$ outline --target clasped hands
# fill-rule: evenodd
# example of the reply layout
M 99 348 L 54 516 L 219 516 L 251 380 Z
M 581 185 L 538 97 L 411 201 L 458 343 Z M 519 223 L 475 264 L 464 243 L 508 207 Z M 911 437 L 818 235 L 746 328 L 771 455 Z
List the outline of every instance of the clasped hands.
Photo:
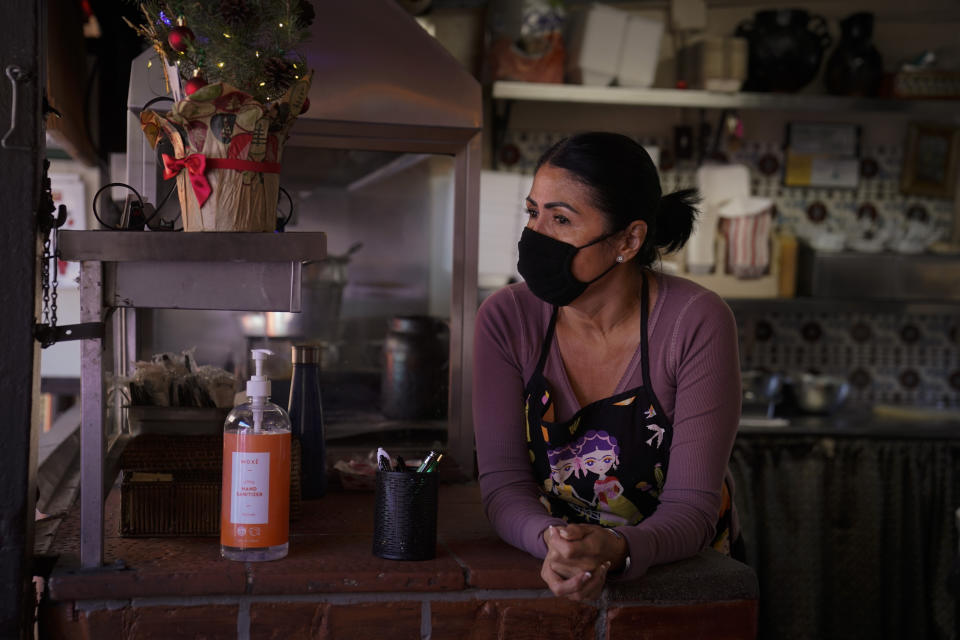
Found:
M 551 526 L 541 534 L 548 549 L 541 568 L 541 576 L 554 595 L 576 601 L 596 600 L 600 595 L 609 572 L 621 568 L 628 553 L 628 548 L 625 540 L 601 526 L 586 524 L 571 524 L 564 526 Z

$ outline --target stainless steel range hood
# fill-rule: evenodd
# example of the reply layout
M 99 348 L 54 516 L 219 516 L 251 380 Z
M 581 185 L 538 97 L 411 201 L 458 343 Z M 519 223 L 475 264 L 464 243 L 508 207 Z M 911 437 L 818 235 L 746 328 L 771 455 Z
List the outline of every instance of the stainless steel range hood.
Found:
M 302 49 L 314 74 L 309 96 L 311 105 L 307 113 L 299 117 L 287 145 L 326 146 L 332 138 L 353 137 L 350 148 L 447 153 L 450 140 L 471 137 L 482 129 L 481 87 L 479 83 L 433 38 L 393 0 L 314 0 L 317 16 L 312 26 L 311 39 Z
M 450 317 L 450 374 L 447 447 L 465 475 L 472 475 L 474 458 L 471 391 L 472 369 L 472 340 L 477 303 L 477 248 L 481 154 L 482 104 L 480 84 L 394 0 L 313 0 L 316 12 L 309 41 L 302 49 L 314 74 L 309 95 L 311 105 L 308 112 L 297 119 L 285 148 L 296 159 L 300 176 L 312 169 L 319 184 L 324 180 L 321 158 L 332 151 L 357 150 L 384 152 L 445 154 L 454 157 L 454 189 L 452 249 L 452 283 Z M 310 162 L 311 152 L 318 161 Z

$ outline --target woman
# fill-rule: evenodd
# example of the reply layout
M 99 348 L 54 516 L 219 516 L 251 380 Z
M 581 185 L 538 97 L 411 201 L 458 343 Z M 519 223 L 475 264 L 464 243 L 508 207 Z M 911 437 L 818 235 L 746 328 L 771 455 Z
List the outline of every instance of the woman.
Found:
M 544 560 L 540 574 L 554 594 L 581 601 L 598 597 L 608 577 L 637 578 L 652 566 L 690 557 L 709 545 L 726 545 L 737 532 L 724 477 L 740 414 L 739 360 L 735 322 L 730 310 L 717 295 L 689 281 L 652 270 L 660 252 L 680 249 L 689 237 L 696 213 L 693 190 L 662 196 L 658 173 L 645 149 L 627 137 L 610 133 L 584 133 L 558 142 L 541 157 L 526 204 L 529 220 L 520 238 L 518 270 L 526 282 L 505 287 L 486 299 L 478 314 L 475 338 L 474 409 L 480 485 L 488 517 L 503 540 Z M 565 473 L 557 468 L 563 451 Z

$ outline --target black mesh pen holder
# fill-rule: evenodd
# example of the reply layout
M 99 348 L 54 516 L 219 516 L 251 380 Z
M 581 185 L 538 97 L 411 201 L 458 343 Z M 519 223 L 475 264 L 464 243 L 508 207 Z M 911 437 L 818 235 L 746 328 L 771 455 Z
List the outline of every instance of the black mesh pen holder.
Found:
M 373 554 L 378 557 L 394 560 L 427 560 L 435 558 L 438 504 L 438 473 L 394 472 L 378 471 L 376 480 Z

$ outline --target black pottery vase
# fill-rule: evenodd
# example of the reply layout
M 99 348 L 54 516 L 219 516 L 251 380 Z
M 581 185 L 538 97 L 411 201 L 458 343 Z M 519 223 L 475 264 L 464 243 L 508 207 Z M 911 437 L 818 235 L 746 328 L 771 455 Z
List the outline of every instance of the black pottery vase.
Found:
M 871 41 L 873 29 L 874 15 L 868 12 L 859 12 L 844 18 L 840 23 L 842 35 L 839 43 L 828 59 L 825 72 L 824 81 L 829 93 L 837 95 L 860 96 L 874 96 L 878 94 L 882 82 L 883 70 L 882 57 Z
M 748 77 L 744 86 L 745 91 L 774 92 L 796 92 L 813 80 L 819 69 L 824 51 L 830 46 L 831 40 L 824 17 L 798 9 L 783 10 L 768 10 L 757 12 L 751 20 L 744 21 L 737 27 L 735 35 L 748 40 Z

